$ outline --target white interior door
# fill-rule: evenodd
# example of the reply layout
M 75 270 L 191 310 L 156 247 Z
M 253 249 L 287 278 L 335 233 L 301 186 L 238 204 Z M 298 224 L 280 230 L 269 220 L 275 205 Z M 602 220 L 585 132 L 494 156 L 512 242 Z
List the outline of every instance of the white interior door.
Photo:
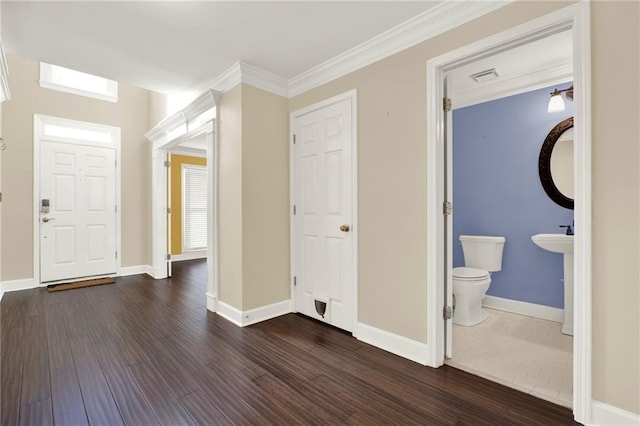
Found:
M 354 236 L 352 231 L 353 221 L 353 164 L 352 99 L 349 98 L 296 117 L 293 124 L 295 138 L 294 153 L 294 244 L 295 302 L 297 311 L 309 316 L 349 331 L 353 331 L 355 306 L 354 293 Z
M 116 170 L 115 149 L 103 148 L 57 142 L 42 141 L 40 155 L 40 276 L 42 282 L 48 282 L 85 277 L 115 274 L 117 269 L 116 208 Z

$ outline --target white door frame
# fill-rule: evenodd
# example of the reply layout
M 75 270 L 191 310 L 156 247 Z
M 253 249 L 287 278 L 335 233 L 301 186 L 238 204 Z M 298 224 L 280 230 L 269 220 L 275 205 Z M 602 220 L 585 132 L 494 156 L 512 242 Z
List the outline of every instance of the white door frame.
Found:
M 154 261 L 152 276 L 157 279 L 167 278 L 166 261 L 168 237 L 167 232 L 167 217 L 166 210 L 168 206 L 167 179 L 167 169 L 164 165 L 166 154 L 171 153 L 172 148 L 192 138 L 205 134 L 207 138 L 207 173 L 209 178 L 207 190 L 208 224 L 213 226 L 207 226 L 207 266 L 208 274 L 207 297 L 207 306 L 209 310 L 215 311 L 215 301 L 217 301 L 218 281 L 218 256 L 217 239 L 218 231 L 217 196 L 217 166 L 216 162 L 217 142 L 215 127 L 216 120 L 212 120 L 199 127 L 176 138 L 153 146 L 153 163 L 152 167 L 153 183 L 154 239 L 153 243 L 154 249 Z
M 570 6 L 468 45 L 427 61 L 427 162 L 428 166 L 427 199 L 428 206 L 427 223 L 427 237 L 428 245 L 427 266 L 428 274 L 427 283 L 429 366 L 438 367 L 444 363 L 444 322 L 443 318 L 445 269 L 443 257 L 446 246 L 442 223 L 443 182 L 442 163 L 444 136 L 442 102 L 444 72 L 463 62 L 497 49 L 515 45 L 564 29 L 573 31 L 574 85 L 576 95 L 574 100 L 575 134 L 580 143 L 574 145 L 574 157 L 575 207 L 574 214 L 576 233 L 574 244 L 575 257 L 574 270 L 575 283 L 574 290 L 573 398 L 574 419 L 584 424 L 589 424 L 591 413 L 591 331 L 592 327 L 591 300 L 591 124 L 590 15 L 590 2 L 582 1 Z
M 290 113 L 290 145 L 289 158 L 290 170 L 289 174 L 290 190 L 290 257 L 291 279 L 290 287 L 292 312 L 297 312 L 296 305 L 294 276 L 297 274 L 295 269 L 297 252 L 295 241 L 295 218 L 293 212 L 293 207 L 295 203 L 295 151 L 296 147 L 294 143 L 295 120 L 301 116 L 347 99 L 351 99 L 352 141 L 352 207 L 352 222 L 351 231 L 353 236 L 352 253 L 353 262 L 352 275 L 353 326 L 352 335 L 357 338 L 358 322 L 358 236 L 359 231 L 358 218 L 357 151 L 357 88 L 313 104 Z
M 117 127 L 93 123 L 34 114 L 33 170 L 33 272 L 35 286 L 42 286 L 40 272 L 40 145 L 41 141 L 61 142 L 70 144 L 103 148 L 111 148 L 115 150 L 116 164 L 116 248 L 117 252 L 116 265 L 116 274 L 120 276 L 122 254 L 121 237 L 121 129 Z M 73 128 L 84 131 L 104 133 L 110 135 L 110 141 L 104 143 L 87 141 L 83 139 L 77 139 L 47 134 L 45 125 L 50 125 Z

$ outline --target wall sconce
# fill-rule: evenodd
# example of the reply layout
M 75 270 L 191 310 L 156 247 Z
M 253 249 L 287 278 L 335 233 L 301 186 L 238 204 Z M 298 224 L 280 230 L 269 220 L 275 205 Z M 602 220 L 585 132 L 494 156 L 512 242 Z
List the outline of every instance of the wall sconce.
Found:
M 573 101 L 573 85 L 569 88 L 560 90 L 556 89 L 551 94 L 548 105 L 548 112 L 551 113 L 563 111 L 565 110 L 565 106 L 564 101 L 562 97 L 562 93 L 565 93 L 566 98 L 571 101 Z

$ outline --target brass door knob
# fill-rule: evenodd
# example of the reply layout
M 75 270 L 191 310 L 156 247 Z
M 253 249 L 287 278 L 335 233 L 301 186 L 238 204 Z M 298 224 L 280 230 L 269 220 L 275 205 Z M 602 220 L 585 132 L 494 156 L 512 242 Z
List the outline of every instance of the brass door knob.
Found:
M 344 224 L 340 226 L 340 230 L 343 232 L 349 232 L 350 230 L 350 226 L 346 224 Z

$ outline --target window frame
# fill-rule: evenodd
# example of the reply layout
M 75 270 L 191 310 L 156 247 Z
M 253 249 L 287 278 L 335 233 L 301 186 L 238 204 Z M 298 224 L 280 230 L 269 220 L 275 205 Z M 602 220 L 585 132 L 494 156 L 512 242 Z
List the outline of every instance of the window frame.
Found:
M 113 80 L 87 73 L 56 65 L 40 62 L 40 78 L 39 83 L 41 87 L 73 94 L 92 98 L 111 102 L 115 103 L 118 102 L 118 82 Z M 88 75 L 97 78 L 105 80 L 107 89 L 106 92 L 99 92 L 87 90 L 76 87 L 66 85 L 54 79 L 54 67 L 60 69 Z

